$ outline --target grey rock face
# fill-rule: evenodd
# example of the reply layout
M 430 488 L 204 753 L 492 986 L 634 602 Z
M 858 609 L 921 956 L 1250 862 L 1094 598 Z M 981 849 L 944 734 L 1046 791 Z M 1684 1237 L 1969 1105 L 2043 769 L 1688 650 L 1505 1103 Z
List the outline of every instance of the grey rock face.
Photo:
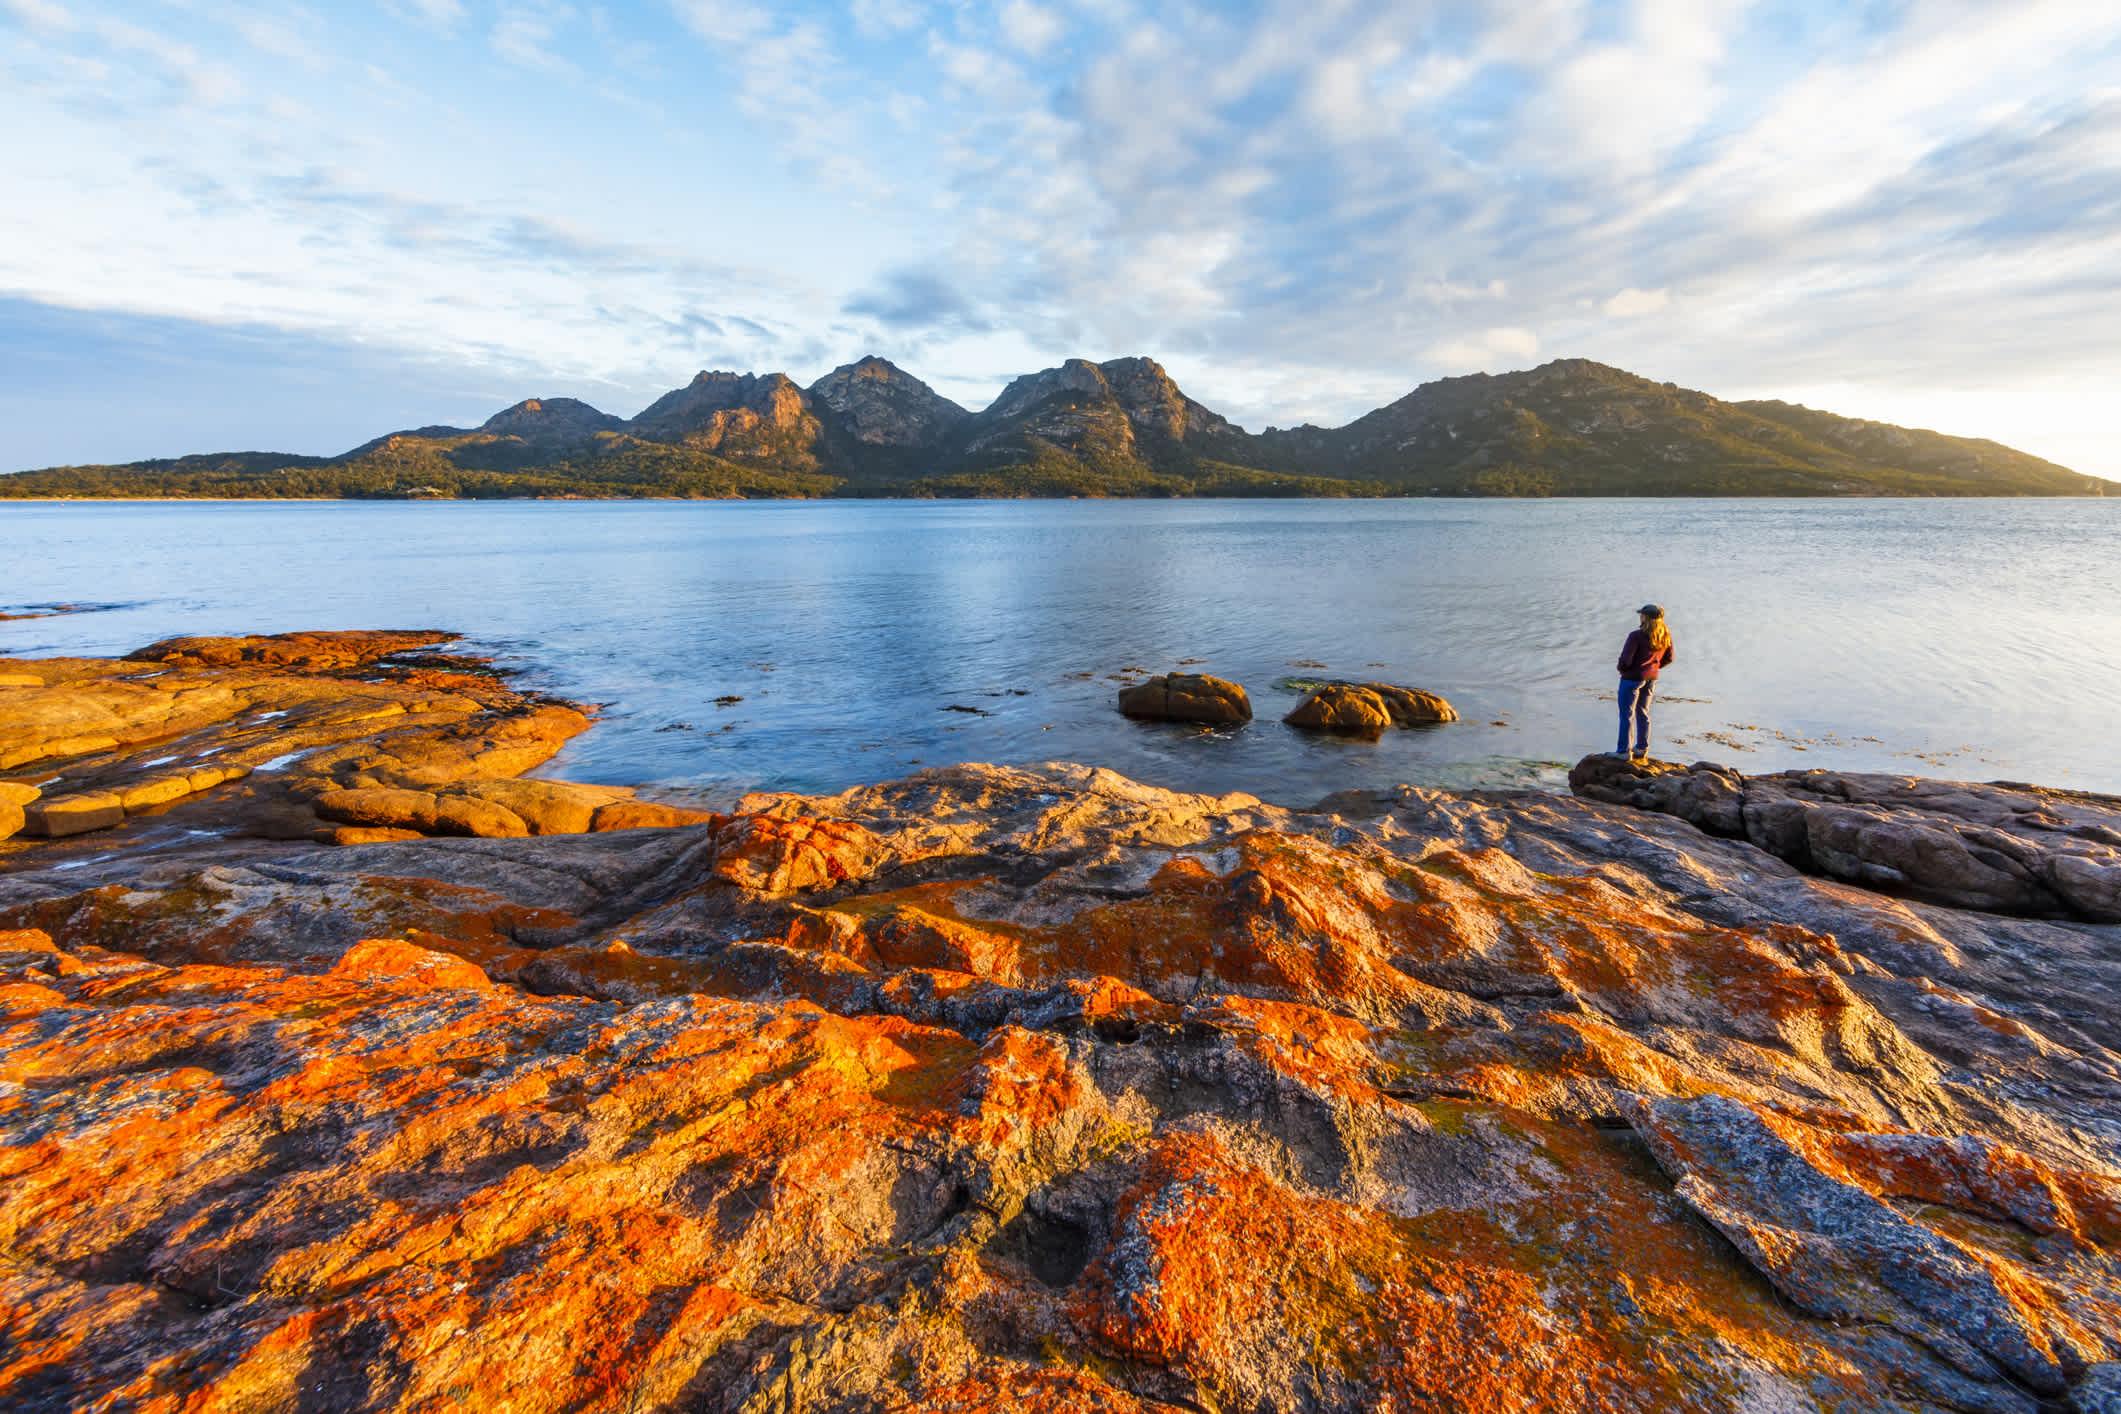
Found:
M 1014 379 L 980 416 L 989 422 L 1018 416 L 1057 393 L 1070 392 L 1113 399 L 1134 427 L 1180 442 L 1190 437 L 1236 437 L 1244 435 L 1232 423 L 1186 396 L 1158 363 L 1144 357 L 1128 357 L 1097 364 L 1074 358 L 1060 366 Z
M 2042 1394 L 2060 1393 L 2068 1384 L 2051 1335 L 2033 1326 L 1984 1265 L 1936 1231 L 1908 1218 L 1877 1196 L 1822 1170 L 1747 1104 L 1715 1095 L 1690 1102 L 1627 1098 L 1621 1110 L 1675 1182 L 1677 1194 L 1726 1236 L 1797 1307 L 1833 1321 L 1885 1325 L 1919 1342 L 1959 1373 L 1977 1379 L 1992 1378 L 1991 1362 Z
M 714 824 L 617 834 L 409 841 L 317 850 L 193 837 L 182 853 L 11 854 L 0 897 L 11 1074 L 0 1116 L 14 1242 L 45 1253 L 99 1231 L 156 1236 L 146 1274 L 18 1260 L 1 1276 L 75 1384 L 57 1394 L 0 1369 L 0 1405 L 72 1409 L 205 1351 L 261 1356 L 196 1364 L 227 1393 L 283 1346 L 291 1316 L 445 1296 L 460 1333 L 436 1342 L 436 1320 L 376 1324 L 375 1347 L 420 1385 L 349 1380 L 334 1408 L 416 1408 L 406 1388 L 455 1388 L 497 1367 L 658 1400 L 682 1378 L 721 1408 L 1319 1411 L 1436 1408 L 2031 1414 L 2114 1410 L 2121 1320 L 2121 928 L 1960 912 L 1843 886 L 1666 814 L 1532 792 L 1348 791 L 1312 811 L 1163 791 L 1090 766 L 947 766 L 830 797 L 752 795 Z M 620 1296 L 667 1324 L 649 1297 L 675 1289 L 775 1303 L 735 1341 L 619 1347 L 586 1372 L 579 1357 Z M 168 1279 L 196 1272 L 239 1298 L 172 1320 Z M 1704 800 L 1744 823 L 1744 778 L 1694 781 Z M 1335 1362 L 1322 1366 L 1290 1331 L 1329 1333 Z M 407 1246 L 408 1194 L 432 1238 Z M 569 1340 L 523 1341 L 567 1318 Z M 379 971 L 395 955 L 428 978 Z
M 1809 872 L 1952 906 L 2019 914 L 2065 915 L 2095 922 L 2121 922 L 2121 802 L 2109 797 L 2008 783 L 1969 784 L 1865 773 L 1807 771 L 1750 777 L 1716 764 L 1631 763 L 1621 758 L 1591 755 L 1570 771 L 1571 790 L 1579 796 L 1678 816 L 1715 835 L 1745 839 Z
M 978 415 L 984 420 L 993 421 L 1016 416 L 1048 398 L 1064 391 L 1095 395 L 1108 393 L 1111 389 L 1099 366 L 1082 359 L 1070 359 L 1059 367 L 1021 376 L 1011 381 L 993 403 Z
M 972 414 L 886 360 L 872 356 L 839 368 L 812 384 L 807 394 L 815 402 L 831 410 L 856 440 L 873 445 L 892 447 L 935 447 L 945 442 Z
M 1109 361 L 1098 366 L 1112 392 L 1136 426 L 1179 442 L 1194 437 L 1234 437 L 1242 434 L 1224 418 L 1186 396 L 1158 363 L 1146 358 L 1132 357 Z
M 763 422 L 777 427 L 793 425 L 805 412 L 802 391 L 783 373 L 760 375 L 702 371 L 685 387 L 665 394 L 624 426 L 634 434 L 653 440 L 677 440 L 717 425 L 717 414 L 749 412 Z
M 625 425 L 622 419 L 602 412 L 587 403 L 572 398 L 534 399 L 525 400 L 489 418 L 478 430 L 496 436 L 521 438 L 526 442 L 557 445 L 585 443 L 599 431 L 617 431 Z

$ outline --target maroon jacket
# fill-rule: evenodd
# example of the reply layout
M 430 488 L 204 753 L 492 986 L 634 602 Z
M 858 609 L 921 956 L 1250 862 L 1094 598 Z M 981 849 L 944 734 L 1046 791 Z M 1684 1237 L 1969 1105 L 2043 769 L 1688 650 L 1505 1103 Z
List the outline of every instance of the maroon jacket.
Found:
M 1649 636 L 1644 630 L 1638 629 L 1628 634 L 1616 666 L 1620 677 L 1627 681 L 1655 681 L 1660 669 L 1674 661 L 1673 647 L 1667 646 L 1660 655 L 1652 648 Z

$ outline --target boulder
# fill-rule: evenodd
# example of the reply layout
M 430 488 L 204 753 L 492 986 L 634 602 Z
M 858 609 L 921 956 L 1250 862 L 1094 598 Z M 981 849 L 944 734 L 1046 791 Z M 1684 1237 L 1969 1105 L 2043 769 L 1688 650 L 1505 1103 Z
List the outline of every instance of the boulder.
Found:
M 619 798 L 597 808 L 587 829 L 598 832 L 646 828 L 670 828 L 711 822 L 721 818 L 710 812 L 687 809 L 653 802 Z
M 317 814 L 325 820 L 360 826 L 385 827 L 435 834 L 498 838 L 523 837 L 531 832 L 523 820 L 507 807 L 472 796 L 399 789 L 360 789 L 322 792 L 311 803 Z
M 1653 759 L 1637 762 L 1624 755 L 1600 753 L 1584 757 L 1571 770 L 1567 781 L 1576 796 L 1679 816 L 1713 834 L 1731 838 L 1748 838 L 1748 830 L 1743 811 L 1745 778 L 1731 769 L 1704 761 L 1687 768 Z
M 1312 690 L 1283 720 L 1292 726 L 1350 732 L 1379 733 L 1394 722 L 1393 714 L 1384 697 L 1366 687 L 1338 683 L 1323 685 Z
M 1136 718 L 1221 723 L 1237 723 L 1252 720 L 1252 710 L 1246 691 L 1236 683 L 1205 674 L 1163 674 L 1118 691 L 1118 703 L 1121 713 Z
M 435 988 L 482 990 L 492 985 L 484 971 L 471 962 L 451 954 L 427 949 L 399 939 L 371 938 L 358 941 L 341 956 L 330 972 L 331 978 L 362 982 L 386 981 Z
M 156 776 L 129 786 L 117 793 L 124 808 L 129 814 L 190 796 L 195 790 L 190 773 L 163 776 Z
M 59 838 L 115 826 L 123 822 L 125 813 L 120 797 L 110 792 L 89 792 L 59 797 L 40 799 L 24 807 L 25 831 L 32 835 Z
M 420 831 L 404 828 L 381 826 L 340 826 L 317 832 L 308 832 L 308 836 L 334 845 L 355 845 L 396 842 L 427 838 Z
M 1998 782 L 1979 785 L 1875 774 L 1811 770 L 1750 777 L 1715 763 L 1678 764 L 1602 755 L 1585 756 L 1570 772 L 1571 791 L 1580 797 L 1678 816 L 1715 835 L 1743 839 L 1808 872 L 1949 906 L 2012 914 L 2066 915 L 2093 922 L 2121 922 L 2121 799 Z
M 26 823 L 25 806 L 39 798 L 41 793 L 37 787 L 11 782 L 0 781 L 0 840 L 11 838 L 22 831 Z
M 491 779 L 460 782 L 452 792 L 492 802 L 514 812 L 534 835 L 585 833 L 594 829 L 593 818 L 601 807 L 631 800 L 630 789 L 547 780 Z
M 387 827 L 425 832 L 433 829 L 435 822 L 435 799 L 433 793 L 398 789 L 356 789 L 322 792 L 309 801 L 311 806 L 322 819 L 360 826 Z
M 1459 717 L 1452 705 L 1439 696 L 1425 691 L 1396 685 L 1372 682 L 1359 685 L 1383 699 L 1395 724 L 1403 727 L 1430 723 L 1457 721 Z
M 1459 720 L 1457 712 L 1445 699 L 1422 690 L 1378 682 L 1357 683 L 1335 680 L 1313 684 L 1306 697 L 1283 719 L 1286 723 L 1302 727 L 1362 732 L 1380 731 L 1387 725 L 1406 727 Z

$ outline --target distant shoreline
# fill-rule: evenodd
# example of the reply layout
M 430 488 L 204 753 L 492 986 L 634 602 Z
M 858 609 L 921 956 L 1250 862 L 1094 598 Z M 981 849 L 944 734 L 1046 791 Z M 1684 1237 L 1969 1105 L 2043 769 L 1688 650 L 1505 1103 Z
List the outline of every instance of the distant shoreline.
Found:
M 0 476 L 0 499 L 1073 499 L 1602 498 L 2111 496 L 2121 485 L 1991 441 L 1881 424 L 1774 401 L 1731 402 L 1582 359 L 1562 359 L 1525 371 L 1435 380 L 1336 429 L 1308 425 L 1251 433 L 1186 395 L 1152 359 L 1077 360 L 1016 379 L 983 411 L 962 408 L 887 361 L 871 356 L 802 388 L 785 376 L 704 372 L 627 420 L 571 398 L 526 398 L 474 427 L 434 425 L 385 433 L 335 457 L 245 450 L 28 469 Z
M 623 504 L 836 503 L 866 502 L 902 503 L 1139 501 L 1143 502 L 1302 501 L 1313 502 L 1407 500 L 1448 502 L 1757 501 L 2101 501 L 2121 497 L 2121 482 L 2113 497 L 2103 491 L 2058 493 L 1907 493 L 1853 492 L 1840 494 L 1735 492 L 1727 494 L 1550 495 L 1546 496 L 1414 493 L 1259 496 L 1191 495 L 966 495 L 676 496 L 307 497 L 303 496 L 8 496 L 0 491 L 0 506 L 56 504 L 93 505 L 239 505 L 243 504 L 448 505 L 549 503 Z

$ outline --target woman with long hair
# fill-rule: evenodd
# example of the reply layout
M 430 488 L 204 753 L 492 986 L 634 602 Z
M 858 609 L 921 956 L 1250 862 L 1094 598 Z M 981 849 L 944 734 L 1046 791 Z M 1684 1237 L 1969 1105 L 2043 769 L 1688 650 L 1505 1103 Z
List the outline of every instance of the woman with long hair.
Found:
M 1640 626 L 1626 637 L 1618 662 L 1619 735 L 1614 755 L 1630 755 L 1636 761 L 1646 760 L 1650 725 L 1649 706 L 1660 670 L 1674 660 L 1672 637 L 1661 606 L 1647 603 L 1638 612 Z M 1632 752 L 1630 746 L 1631 722 L 1633 731 Z

